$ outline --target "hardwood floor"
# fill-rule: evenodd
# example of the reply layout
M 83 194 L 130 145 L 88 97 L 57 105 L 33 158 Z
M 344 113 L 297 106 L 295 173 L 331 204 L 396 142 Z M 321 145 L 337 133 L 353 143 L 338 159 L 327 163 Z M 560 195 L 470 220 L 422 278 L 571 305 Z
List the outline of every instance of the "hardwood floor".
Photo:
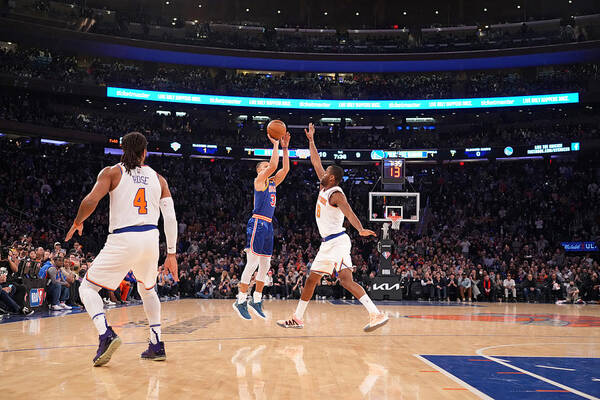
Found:
M 242 400 L 291 399 L 347 400 L 360 399 L 455 399 L 488 398 L 549 398 L 598 398 L 600 390 L 600 306 L 588 306 L 524 304 L 385 303 L 379 307 L 390 314 L 391 320 L 386 326 L 369 334 L 361 330 L 367 322 L 367 313 L 360 305 L 314 301 L 309 304 L 303 331 L 276 327 L 275 320 L 288 317 L 295 308 L 296 301 L 264 301 L 269 320 L 242 321 L 232 310 L 230 300 L 185 300 L 163 302 L 163 333 L 168 359 L 164 362 L 141 361 L 139 355 L 146 347 L 148 332 L 143 307 L 136 306 L 107 310 L 108 320 L 124 343 L 105 367 L 94 368 L 91 361 L 97 349 L 97 334 L 86 313 L 31 319 L 0 324 L 0 354 L 1 398 L 6 399 L 238 399 Z M 568 379 L 568 372 L 575 372 L 590 382 Z M 584 371 L 588 364 L 592 372 L 597 367 L 597 377 Z M 505 388 L 493 386 L 496 379 Z

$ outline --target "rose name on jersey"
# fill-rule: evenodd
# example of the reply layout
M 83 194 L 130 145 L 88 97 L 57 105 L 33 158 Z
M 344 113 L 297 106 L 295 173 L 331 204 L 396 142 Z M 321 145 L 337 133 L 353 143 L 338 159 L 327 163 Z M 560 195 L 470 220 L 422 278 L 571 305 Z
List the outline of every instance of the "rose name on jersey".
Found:
M 148 185 L 148 178 L 147 176 L 137 175 L 133 175 L 132 178 L 134 183 L 137 184 L 141 184 Z

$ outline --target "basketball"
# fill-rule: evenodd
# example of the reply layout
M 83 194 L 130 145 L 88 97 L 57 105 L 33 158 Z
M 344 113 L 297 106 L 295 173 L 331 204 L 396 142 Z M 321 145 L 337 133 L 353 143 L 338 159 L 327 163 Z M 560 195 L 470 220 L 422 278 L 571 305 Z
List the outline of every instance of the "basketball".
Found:
M 267 126 L 267 131 L 268 135 L 277 140 L 281 139 L 286 133 L 287 129 L 285 123 L 280 120 L 271 120 Z

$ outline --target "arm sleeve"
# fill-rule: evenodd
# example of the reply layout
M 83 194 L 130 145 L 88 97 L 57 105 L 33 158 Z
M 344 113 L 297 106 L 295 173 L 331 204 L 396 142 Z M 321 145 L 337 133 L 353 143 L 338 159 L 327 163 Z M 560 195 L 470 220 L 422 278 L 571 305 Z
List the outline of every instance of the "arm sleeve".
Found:
M 167 246 L 167 253 L 172 254 L 176 253 L 176 248 L 178 229 L 173 200 L 172 197 L 165 197 L 160 200 L 160 206 L 161 212 L 163 216 L 164 222 L 164 230 L 166 238 Z

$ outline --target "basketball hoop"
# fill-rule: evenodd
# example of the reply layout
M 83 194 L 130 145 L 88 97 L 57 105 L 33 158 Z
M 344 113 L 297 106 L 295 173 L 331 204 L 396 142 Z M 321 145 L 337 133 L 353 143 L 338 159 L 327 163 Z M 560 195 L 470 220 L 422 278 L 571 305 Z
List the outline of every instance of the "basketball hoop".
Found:
M 401 220 L 402 222 L 402 216 L 396 215 L 389 215 L 388 218 L 392 223 L 391 225 L 392 229 L 397 230 L 400 228 Z

